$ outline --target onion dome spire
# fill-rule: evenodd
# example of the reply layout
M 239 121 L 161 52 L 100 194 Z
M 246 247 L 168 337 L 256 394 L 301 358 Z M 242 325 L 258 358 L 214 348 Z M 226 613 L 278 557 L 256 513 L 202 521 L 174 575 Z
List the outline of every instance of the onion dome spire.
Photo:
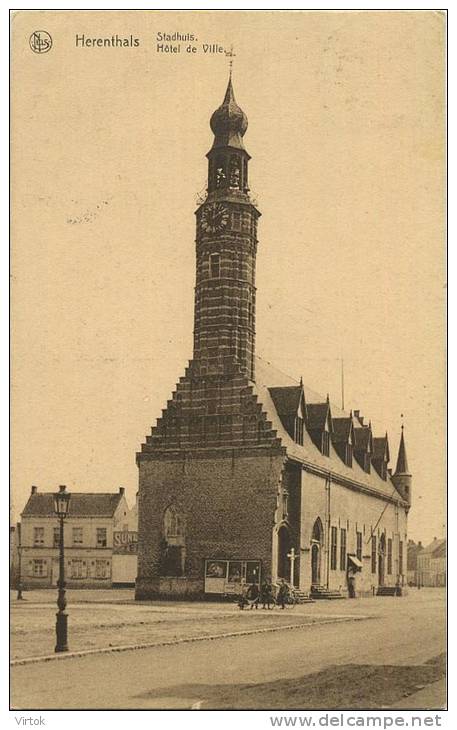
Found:
M 231 76 L 230 76 L 226 92 L 222 104 L 213 114 L 210 121 L 210 126 L 215 136 L 213 144 L 213 148 L 224 147 L 232 147 L 238 149 L 244 149 L 243 138 L 248 126 L 248 121 L 246 115 L 236 102 L 234 94 Z

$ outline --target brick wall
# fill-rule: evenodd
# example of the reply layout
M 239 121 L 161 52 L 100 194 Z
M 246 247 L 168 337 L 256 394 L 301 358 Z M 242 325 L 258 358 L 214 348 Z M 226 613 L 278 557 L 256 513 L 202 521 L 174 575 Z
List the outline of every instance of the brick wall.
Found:
M 261 560 L 263 570 L 271 573 L 272 535 L 284 454 L 277 449 L 226 449 L 222 451 L 162 455 L 155 459 L 140 462 L 139 530 L 139 560 L 137 586 L 137 597 L 142 598 L 160 593 L 202 593 L 204 586 L 204 558 L 245 559 Z M 175 580 L 172 588 L 167 588 L 165 578 L 160 579 L 160 558 L 164 511 L 174 504 L 186 520 L 186 562 L 185 579 Z

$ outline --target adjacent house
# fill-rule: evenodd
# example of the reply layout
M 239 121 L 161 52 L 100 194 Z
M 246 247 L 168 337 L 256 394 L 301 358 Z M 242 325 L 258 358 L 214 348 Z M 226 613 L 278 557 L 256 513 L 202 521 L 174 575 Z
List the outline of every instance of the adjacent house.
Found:
M 117 493 L 94 493 L 72 492 L 68 515 L 65 521 L 64 543 L 65 549 L 65 569 L 67 586 L 75 588 L 91 588 L 110 587 L 117 583 L 125 585 L 134 584 L 136 574 L 137 514 L 136 505 L 132 510 L 126 501 L 125 490 L 121 487 Z M 54 512 L 54 492 L 40 492 L 34 485 L 21 516 L 21 583 L 24 588 L 43 588 L 57 585 L 59 570 L 59 524 Z M 119 547 L 125 544 L 134 545 L 127 552 Z
M 433 541 L 418 554 L 417 561 L 417 576 L 418 584 L 425 587 L 444 587 L 446 584 L 446 539 L 438 539 L 435 537 Z

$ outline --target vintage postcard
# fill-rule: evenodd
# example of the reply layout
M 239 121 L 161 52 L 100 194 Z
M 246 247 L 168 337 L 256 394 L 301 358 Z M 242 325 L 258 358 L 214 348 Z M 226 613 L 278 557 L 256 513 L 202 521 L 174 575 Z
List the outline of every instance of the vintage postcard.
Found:
M 283 724 L 281 711 L 441 710 L 446 708 L 446 487 L 445 351 L 446 265 L 445 11 L 24 11 L 11 12 L 11 167 L 12 435 L 10 537 L 11 601 L 11 707 L 15 710 L 271 710 L 272 724 Z

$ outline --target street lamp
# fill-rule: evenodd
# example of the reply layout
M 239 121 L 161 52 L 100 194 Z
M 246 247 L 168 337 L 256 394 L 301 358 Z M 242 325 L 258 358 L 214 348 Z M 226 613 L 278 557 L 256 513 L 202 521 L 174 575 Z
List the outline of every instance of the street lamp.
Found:
M 62 485 L 59 488 L 59 492 L 54 494 L 54 511 L 60 522 L 59 543 L 59 567 L 58 594 L 57 605 L 59 610 L 56 615 L 56 642 L 55 653 L 68 651 L 67 634 L 67 614 L 65 611 L 66 606 L 65 585 L 64 542 L 64 521 L 68 513 L 71 494 L 66 491 L 66 486 Z
M 18 572 L 17 595 L 17 600 L 23 600 L 22 589 L 22 554 L 21 531 L 21 523 L 17 523 L 17 528 L 18 550 Z

